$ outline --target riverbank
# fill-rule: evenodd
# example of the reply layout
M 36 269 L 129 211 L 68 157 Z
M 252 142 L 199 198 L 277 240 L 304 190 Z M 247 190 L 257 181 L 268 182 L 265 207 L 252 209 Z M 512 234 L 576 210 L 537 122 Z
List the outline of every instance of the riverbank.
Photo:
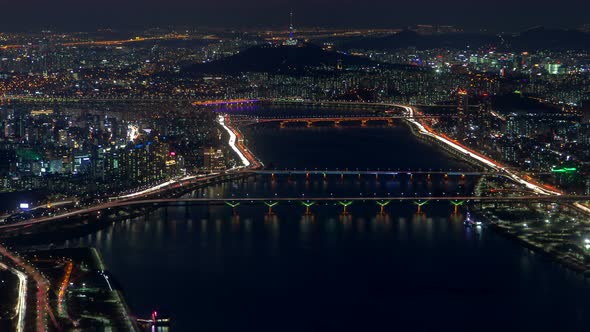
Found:
M 558 263 L 588 278 L 590 277 L 590 264 L 586 263 L 590 261 L 588 252 L 572 243 L 568 245 L 558 245 L 554 244 L 550 247 L 542 245 L 544 239 L 537 237 L 537 233 L 530 232 L 525 236 L 514 233 L 512 229 L 489 219 L 481 212 L 478 217 L 485 220 L 487 225 L 501 234 L 511 239 L 515 239 L 522 245 L 530 249 L 540 253 Z M 409 120 L 404 121 L 410 128 L 414 136 L 422 140 L 441 147 L 452 155 L 467 161 L 470 160 L 476 165 L 489 168 L 486 162 L 480 161 L 480 158 L 474 158 L 472 153 L 464 153 L 452 148 L 451 145 L 441 143 L 440 141 L 432 136 L 424 135 L 423 132 L 418 130 L 416 122 Z M 524 184 L 531 189 L 536 189 L 541 193 L 548 195 L 558 195 L 558 192 L 542 190 L 536 183 L 527 183 L 522 180 L 517 182 L 518 176 L 511 174 L 509 178 L 520 184 Z M 567 206 L 583 214 L 587 214 L 584 208 L 580 208 L 580 203 L 576 203 Z M 528 229 L 528 223 L 524 223 L 524 229 Z M 577 254 L 572 253 L 573 248 Z
M 541 255 L 546 258 L 587 278 L 590 278 L 590 265 L 587 260 L 578 258 L 585 253 L 578 251 L 574 251 L 574 246 L 563 246 L 562 250 L 556 249 L 560 247 L 557 243 L 549 246 L 544 246 L 541 238 L 535 236 L 536 232 L 520 233 L 514 227 L 510 227 L 501 222 L 492 220 L 483 213 L 480 209 L 472 207 L 475 217 L 483 222 L 487 226 L 507 238 L 515 241 L 519 244 Z M 527 228 L 532 227 L 527 224 Z
M 89 248 L 41 249 L 32 249 L 23 253 L 31 263 L 35 265 L 47 278 L 49 286 L 48 290 L 51 316 L 54 325 L 63 328 L 72 328 L 91 329 L 102 328 L 128 332 L 137 332 L 138 328 L 124 297 L 116 278 L 109 273 L 101 255 L 94 247 Z M 93 301 L 87 301 L 90 297 Z
M 103 228 L 110 223 L 142 216 L 160 207 L 152 204 L 130 207 L 126 206 L 127 199 L 119 201 L 113 201 L 101 206 L 94 206 L 52 217 L 39 221 L 31 222 L 25 227 L 18 227 L 22 224 L 0 226 L 0 238 L 5 242 L 10 244 L 27 245 L 54 242 L 84 235 Z M 150 196 L 148 198 L 180 197 L 202 188 L 217 184 L 236 180 L 245 177 L 252 176 L 248 173 L 235 172 L 228 174 L 223 174 L 211 177 L 206 181 L 200 181 L 185 185 L 175 187 L 167 192 L 161 193 L 154 197 Z M 51 238 L 46 236 L 52 234 Z
M 441 143 L 435 139 L 429 136 L 424 135 L 419 132 L 413 124 L 406 120 L 402 121 L 410 131 L 414 137 L 421 141 L 422 141 L 440 148 L 450 157 L 457 158 L 479 169 L 487 170 L 491 169 L 488 166 L 462 153 L 458 153 L 458 152 L 447 145 Z

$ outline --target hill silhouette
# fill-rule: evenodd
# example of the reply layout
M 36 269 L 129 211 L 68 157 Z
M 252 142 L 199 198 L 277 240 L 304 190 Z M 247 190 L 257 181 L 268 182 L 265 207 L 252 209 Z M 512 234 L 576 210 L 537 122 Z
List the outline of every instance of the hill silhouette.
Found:
M 251 72 L 282 72 L 286 73 L 299 72 L 311 67 L 331 69 L 335 68 L 340 61 L 343 67 L 372 67 L 385 65 L 371 60 L 367 58 L 329 50 L 325 50 L 312 44 L 304 44 L 296 46 L 273 45 L 268 44 L 266 45 L 256 46 L 249 48 L 244 51 L 234 55 L 214 61 L 206 63 L 193 64 L 186 67 L 184 72 L 191 73 L 228 73 Z

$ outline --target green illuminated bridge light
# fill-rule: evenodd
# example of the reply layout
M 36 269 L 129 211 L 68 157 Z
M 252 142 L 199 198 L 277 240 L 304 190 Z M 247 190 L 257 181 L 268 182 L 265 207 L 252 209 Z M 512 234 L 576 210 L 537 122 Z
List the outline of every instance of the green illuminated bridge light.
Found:
M 301 202 L 306 208 L 306 215 L 311 215 L 310 207 L 314 205 L 315 203 L 316 205 L 316 202 L 312 202 L 308 201 L 306 202 Z
M 380 213 L 381 215 L 385 214 L 385 209 L 384 211 L 385 206 L 389 205 L 391 203 L 390 199 L 389 201 L 379 201 L 375 202 L 380 206 Z
M 233 202 L 227 202 L 226 200 L 225 204 L 233 208 L 235 208 L 241 204 L 240 202 L 235 203 Z
M 343 212 L 342 212 L 344 215 L 348 214 L 347 209 L 347 207 L 354 203 L 352 202 L 354 201 L 339 201 L 338 204 L 340 204 L 343 208 Z
M 555 168 L 550 172 L 557 173 L 572 173 L 577 171 L 577 168 Z
M 268 208 L 268 213 L 269 215 L 273 214 L 272 208 L 277 205 L 278 205 L 278 202 L 274 202 L 270 201 L 268 202 L 264 202 L 264 203 Z

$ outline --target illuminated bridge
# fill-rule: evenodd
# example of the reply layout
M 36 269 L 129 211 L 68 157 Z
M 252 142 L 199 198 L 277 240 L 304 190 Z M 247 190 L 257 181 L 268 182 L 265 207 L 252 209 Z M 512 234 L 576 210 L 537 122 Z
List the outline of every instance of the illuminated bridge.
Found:
M 0 237 L 19 235 L 26 233 L 33 233 L 40 230 L 53 231 L 61 226 L 66 227 L 71 227 L 70 223 L 81 223 L 87 225 L 119 209 L 139 211 L 141 215 L 145 210 L 167 206 L 187 206 L 192 205 L 217 206 L 230 206 L 235 212 L 238 207 L 246 205 L 258 206 L 268 208 L 269 213 L 272 213 L 272 208 L 278 205 L 298 205 L 305 209 L 305 213 L 310 214 L 312 206 L 321 205 L 341 206 L 343 214 L 347 214 L 351 205 L 373 203 L 379 209 L 380 213 L 384 213 L 384 208 L 394 202 L 408 202 L 417 206 L 417 213 L 421 213 L 422 207 L 431 202 L 448 202 L 457 211 L 458 207 L 466 203 L 563 203 L 586 202 L 590 201 L 590 196 L 574 195 L 568 195 L 554 196 L 526 194 L 521 196 L 470 196 L 466 195 L 430 196 L 419 195 L 413 196 L 376 196 L 338 197 L 334 196 L 320 197 L 249 197 L 199 198 L 160 198 L 113 201 L 108 203 L 55 216 L 36 219 L 0 226 Z M 104 210 L 108 212 L 101 215 Z
M 298 123 L 305 124 L 309 127 L 312 127 L 316 123 L 332 123 L 336 126 L 338 126 L 345 122 L 355 122 L 365 126 L 370 122 L 386 123 L 391 127 L 396 119 L 406 119 L 408 116 L 400 115 L 374 116 L 353 116 L 345 115 L 341 116 L 325 116 L 303 117 L 244 117 L 242 118 L 234 117 L 231 122 L 244 126 L 262 123 L 279 123 L 282 128 L 289 124 Z M 428 115 L 420 116 L 420 118 L 427 118 L 453 117 L 455 116 Z
M 346 175 L 361 176 L 368 175 L 375 176 L 420 175 L 434 175 L 457 176 L 472 176 L 495 175 L 502 175 L 502 173 L 493 171 L 480 171 L 442 170 L 352 170 L 348 169 L 338 170 L 323 170 L 319 169 L 307 170 L 285 169 L 283 170 L 247 170 L 241 171 L 244 173 L 266 175 L 303 175 L 307 176 L 318 175 L 322 176 L 333 175 L 342 176 Z
M 192 103 L 193 106 L 222 106 L 239 105 L 252 104 L 260 102 L 260 100 L 256 99 L 232 99 L 230 100 L 217 100 L 197 101 Z
M 119 206 L 115 200 L 110 206 L 103 208 L 90 208 L 88 212 L 102 210 L 120 206 L 149 205 L 167 205 L 180 203 L 191 204 L 221 205 L 233 202 L 248 204 L 271 202 L 306 202 L 311 201 L 327 203 L 337 203 L 346 201 L 353 202 L 364 202 L 371 201 L 378 202 L 391 201 L 389 202 L 397 201 L 401 202 L 406 201 L 414 202 L 435 201 L 450 201 L 505 203 L 515 202 L 562 203 L 583 202 L 590 201 L 590 196 L 586 195 L 573 195 L 551 196 L 532 195 L 503 197 L 495 196 L 412 196 L 369 196 L 365 197 L 361 196 L 353 197 L 319 197 L 315 196 L 309 197 L 272 197 L 208 198 L 169 198 L 142 200 L 121 202 Z

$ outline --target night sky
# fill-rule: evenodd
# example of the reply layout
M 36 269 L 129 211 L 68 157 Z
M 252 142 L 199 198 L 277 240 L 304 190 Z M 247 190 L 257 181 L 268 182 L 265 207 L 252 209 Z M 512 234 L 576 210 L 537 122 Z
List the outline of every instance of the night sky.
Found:
M 62 30 L 94 29 L 98 27 L 139 28 L 161 25 L 178 25 L 232 27 L 279 27 L 286 24 L 289 8 L 293 7 L 296 14 L 296 23 L 301 26 L 350 27 L 401 27 L 413 24 L 451 24 L 474 28 L 487 28 L 499 31 L 515 31 L 535 25 L 544 25 L 548 27 L 573 27 L 589 22 L 590 1 L 578 0 L 499 0 L 493 1 L 469 0 L 419 0 L 409 1 L 387 0 L 222 0 L 9 0 L 0 0 L 0 30 L 7 31 L 33 30 L 43 28 Z

